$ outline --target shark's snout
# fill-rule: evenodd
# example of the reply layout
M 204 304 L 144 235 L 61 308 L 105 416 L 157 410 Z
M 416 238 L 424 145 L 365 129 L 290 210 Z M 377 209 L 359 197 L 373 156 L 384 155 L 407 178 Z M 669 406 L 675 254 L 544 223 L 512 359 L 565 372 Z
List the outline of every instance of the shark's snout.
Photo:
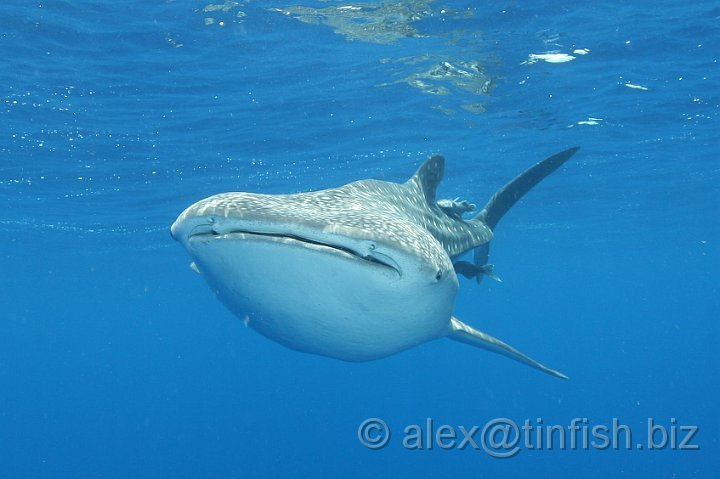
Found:
M 413 271 L 417 275 L 435 278 L 437 271 L 443 272 L 452 270 L 452 266 L 442 248 L 426 230 L 409 222 L 378 215 L 374 208 L 359 212 L 356 204 L 341 209 L 335 207 L 339 199 L 324 195 L 320 198 L 321 204 L 315 205 L 306 201 L 302 195 L 290 195 L 283 197 L 281 202 L 275 197 L 245 193 L 238 193 L 231 196 L 227 194 L 215 195 L 199 201 L 182 212 L 171 226 L 171 236 L 185 246 L 189 251 L 206 244 L 213 238 L 219 241 L 234 241 L 237 248 L 243 248 L 243 243 L 260 241 L 273 242 L 278 247 L 303 247 L 353 257 L 371 265 L 381 265 L 391 268 L 401 277 L 407 272 Z M 424 241 L 409 242 L 406 238 L 420 238 Z
M 214 221 L 210 218 L 204 217 L 184 218 L 182 214 L 171 226 L 171 236 L 177 241 L 182 242 L 191 236 L 199 234 L 209 234 L 213 232 L 213 225 Z

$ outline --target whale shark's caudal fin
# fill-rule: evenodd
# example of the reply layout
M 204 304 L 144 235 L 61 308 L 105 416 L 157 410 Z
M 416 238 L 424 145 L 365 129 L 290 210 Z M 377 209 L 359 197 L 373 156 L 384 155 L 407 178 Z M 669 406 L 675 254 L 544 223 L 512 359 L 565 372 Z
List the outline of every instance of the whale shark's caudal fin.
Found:
M 554 155 L 539 162 L 516 177 L 496 192 L 487 203 L 481 211 L 472 221 L 478 221 L 483 223 L 493 230 L 502 217 L 529 191 L 542 180 L 555 171 L 578 151 L 580 147 L 573 147 Z M 474 267 L 479 271 L 486 267 L 489 255 L 489 242 L 480 246 L 474 250 Z M 482 273 L 475 276 L 478 283 L 483 279 Z
M 578 151 L 580 147 L 573 147 L 554 155 L 539 162 L 516 177 L 496 192 L 488 202 L 483 209 L 474 219 L 483 222 L 493 230 L 502 217 L 507 213 L 514 204 L 536 185 L 546 177 L 555 171 Z
M 471 327 L 454 317 L 452 317 L 449 326 L 449 330 L 446 336 L 451 339 L 500 354 L 540 370 L 553 376 L 564 379 L 569 379 L 566 375 L 555 370 L 547 367 L 527 356 L 511 346 L 496 338 L 488 334 Z

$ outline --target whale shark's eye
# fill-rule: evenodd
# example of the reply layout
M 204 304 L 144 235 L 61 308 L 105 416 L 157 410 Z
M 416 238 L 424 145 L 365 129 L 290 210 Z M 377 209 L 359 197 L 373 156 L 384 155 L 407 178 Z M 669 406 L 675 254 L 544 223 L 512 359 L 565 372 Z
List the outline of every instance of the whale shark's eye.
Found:
M 437 281 L 441 280 L 443 276 L 443 272 L 442 269 L 438 269 L 435 276 L 436 281 Z

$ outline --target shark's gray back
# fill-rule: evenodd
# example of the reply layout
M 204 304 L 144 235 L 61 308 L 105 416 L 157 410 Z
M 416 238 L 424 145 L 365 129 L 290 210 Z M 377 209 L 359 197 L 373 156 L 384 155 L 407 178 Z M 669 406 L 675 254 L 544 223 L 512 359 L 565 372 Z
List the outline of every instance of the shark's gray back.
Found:
M 355 238 L 373 240 L 382 238 L 438 261 L 443 254 L 453 257 L 490 241 L 493 232 L 482 222 L 473 220 L 466 221 L 450 216 L 435 204 L 435 191 L 443 176 L 444 160 L 441 156 L 433 156 L 424 163 L 410 180 L 402 184 L 371 179 L 356 181 L 337 188 L 303 193 L 274 195 L 237 192 L 219 194 L 197 203 L 182 214 L 181 218 L 196 215 L 210 215 L 254 221 L 259 225 L 278 220 L 291 221 L 300 227 L 340 234 L 350 234 Z M 443 251 L 436 251 L 438 246 L 428 244 L 429 240 L 428 234 L 438 242 Z
M 388 212 L 395 218 L 402 218 L 428 231 L 442 246 L 449 256 L 453 257 L 488 242 L 492 239 L 492 231 L 480 221 L 467 221 L 453 217 L 445 213 L 435 202 L 435 195 L 428 197 L 421 181 L 417 175 L 404 184 L 392 183 L 376 180 L 362 180 L 343 186 L 359 197 L 366 190 L 379 199 L 374 203 L 376 211 L 381 208 Z

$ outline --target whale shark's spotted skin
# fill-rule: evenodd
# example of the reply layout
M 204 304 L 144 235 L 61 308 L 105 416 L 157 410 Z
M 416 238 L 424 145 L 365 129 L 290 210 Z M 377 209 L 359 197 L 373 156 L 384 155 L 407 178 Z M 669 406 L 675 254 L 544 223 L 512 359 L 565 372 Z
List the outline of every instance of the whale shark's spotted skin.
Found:
M 422 255 L 435 262 L 439 261 L 436 248 L 427 247 L 426 241 L 415 233 L 415 225 L 425 229 L 439 242 L 450 258 L 489 242 L 492 238 L 492 230 L 481 221 L 466 221 L 447 215 L 434 201 L 435 190 L 443 175 L 444 159 L 440 156 L 434 156 L 427 161 L 410 181 L 402 184 L 370 179 L 353 182 L 337 188 L 305 193 L 272 195 L 236 192 L 218 194 L 201 201 L 184 212 L 179 219 L 195 216 L 213 216 L 265 222 L 284 219 L 309 228 L 338 233 L 351 230 L 356 238 L 373 239 L 379 235 L 391 242 Z

